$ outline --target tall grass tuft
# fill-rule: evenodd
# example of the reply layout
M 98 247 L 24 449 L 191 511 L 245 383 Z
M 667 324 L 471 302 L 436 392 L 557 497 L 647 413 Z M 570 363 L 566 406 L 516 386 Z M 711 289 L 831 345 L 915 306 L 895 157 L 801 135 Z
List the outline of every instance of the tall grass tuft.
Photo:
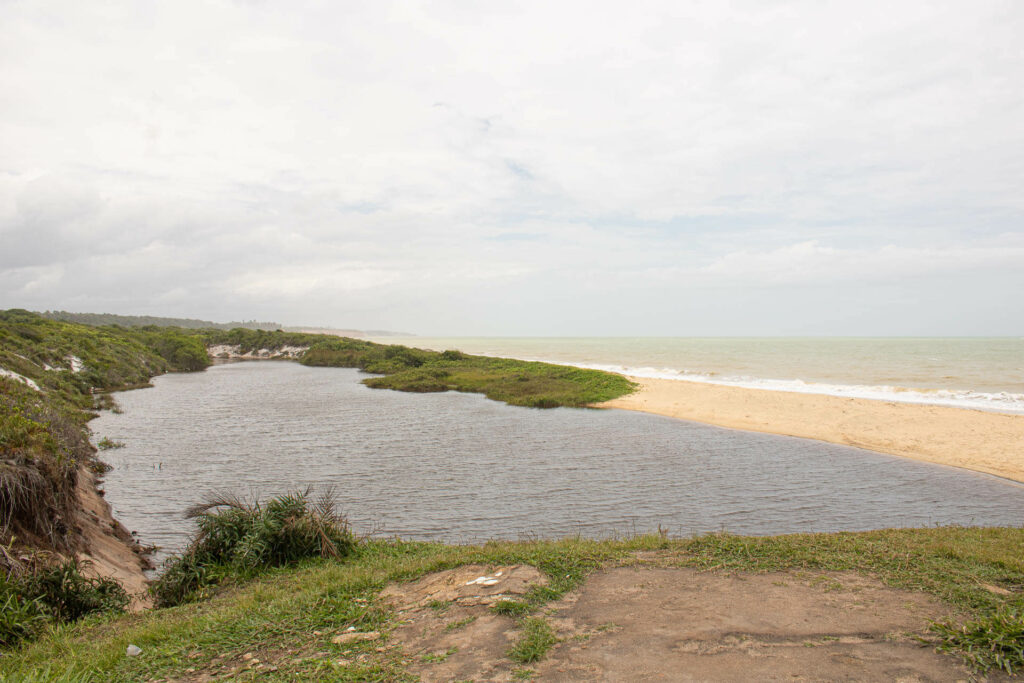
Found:
M 23 563 L 0 574 L 0 647 L 10 647 L 34 637 L 50 623 L 68 623 L 95 612 L 123 612 L 131 600 L 123 587 L 115 579 L 84 576 L 82 572 L 85 563 L 67 559 L 59 564 L 29 566 Z
M 314 497 L 310 488 L 303 492 L 289 494 L 271 499 L 262 504 L 257 501 L 250 502 L 234 495 L 221 493 L 187 511 L 186 516 L 196 521 L 197 531 L 185 552 L 164 563 L 164 573 L 150 588 L 158 607 L 174 606 L 202 597 L 207 589 L 230 577 L 244 578 L 253 576 L 268 568 L 286 565 L 310 557 L 342 558 L 355 546 L 355 539 L 346 521 L 336 510 L 337 495 L 331 488 Z
M 975 620 L 962 625 L 945 622 L 933 624 L 930 629 L 942 639 L 938 650 L 959 655 L 969 666 L 982 673 L 995 669 L 1014 675 L 1024 670 L 1024 608 L 1004 607 Z

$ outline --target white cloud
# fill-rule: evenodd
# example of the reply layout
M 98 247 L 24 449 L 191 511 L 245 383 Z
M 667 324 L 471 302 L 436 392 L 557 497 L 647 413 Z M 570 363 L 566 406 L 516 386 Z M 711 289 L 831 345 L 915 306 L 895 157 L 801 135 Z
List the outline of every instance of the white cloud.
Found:
M 642 315 L 655 319 L 659 300 L 719 295 L 720 287 L 851 287 L 867 298 L 873 286 L 912 289 L 954 272 L 977 294 L 1023 285 L 1024 168 L 1024 58 L 1019 49 L 1024 7 L 1002 2 L 817 3 L 804 0 L 737 5 L 666 2 L 469 5 L 459 2 L 286 4 L 183 1 L 166 5 L 54 2 L 0 4 L 0 284 L 0 306 L 71 307 L 232 318 L 277 317 L 282 321 L 454 332 L 544 333 L 569 319 L 552 301 L 565 297 L 586 321 L 604 320 L 603 333 L 643 332 Z M 636 313 L 603 316 L 616 292 L 630 292 Z M 1009 299 L 988 330 L 1007 330 L 1020 305 Z M 874 325 L 882 332 L 902 316 L 879 304 Z M 720 318 L 713 308 L 690 311 L 712 329 Z M 949 296 L 925 304 L 948 307 Z
M 888 283 L 933 276 L 952 275 L 977 271 L 1003 271 L 1012 275 L 1024 265 L 1024 247 L 971 246 L 942 248 L 907 248 L 891 244 L 869 249 L 840 249 L 822 245 L 815 241 L 805 241 L 769 251 L 740 251 L 727 254 L 699 270 L 697 274 L 725 284 L 772 286 L 779 285 L 809 284 L 817 286 L 841 283 Z

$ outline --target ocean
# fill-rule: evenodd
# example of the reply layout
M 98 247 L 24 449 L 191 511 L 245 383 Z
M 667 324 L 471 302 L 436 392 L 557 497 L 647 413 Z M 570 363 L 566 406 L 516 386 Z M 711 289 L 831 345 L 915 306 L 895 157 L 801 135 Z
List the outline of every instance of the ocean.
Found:
M 672 379 L 764 389 L 960 407 L 1024 415 L 1024 338 L 709 338 L 595 337 L 574 338 L 536 337 L 375 337 L 371 340 L 437 350 L 456 349 L 469 353 L 542 361 L 607 370 L 640 377 Z

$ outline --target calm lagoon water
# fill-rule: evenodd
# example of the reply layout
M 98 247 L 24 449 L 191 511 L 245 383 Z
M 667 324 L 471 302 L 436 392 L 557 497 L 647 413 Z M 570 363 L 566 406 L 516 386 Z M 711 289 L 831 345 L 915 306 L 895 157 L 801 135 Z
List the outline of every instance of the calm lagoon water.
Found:
M 1020 525 L 1024 519 L 1024 486 L 989 476 L 814 441 L 724 429 L 633 412 L 571 409 L 540 410 L 512 407 L 469 394 L 415 394 L 367 389 L 356 370 L 305 367 L 292 362 L 268 362 L 219 364 L 202 373 L 166 375 L 153 380 L 156 387 L 117 394 L 123 414 L 105 413 L 90 424 L 96 437 L 126 442 L 126 447 L 101 453 L 114 468 L 105 478 L 105 491 L 117 517 L 145 541 L 171 551 L 181 547 L 191 528 L 182 511 L 213 490 L 268 496 L 306 487 L 335 485 L 343 508 L 357 532 L 459 542 L 578 534 L 603 537 L 666 529 L 672 535 L 722 530 L 753 534 L 943 525 Z

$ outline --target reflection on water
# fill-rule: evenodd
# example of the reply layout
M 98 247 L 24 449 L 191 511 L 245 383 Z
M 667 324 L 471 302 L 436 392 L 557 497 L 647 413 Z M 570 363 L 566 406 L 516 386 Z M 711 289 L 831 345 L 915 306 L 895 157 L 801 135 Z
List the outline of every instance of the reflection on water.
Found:
M 216 366 L 202 373 L 156 377 L 155 388 L 117 394 L 123 414 L 106 413 L 91 424 L 96 436 L 126 442 L 126 447 L 101 454 L 113 467 L 104 484 L 116 516 L 145 541 L 172 550 L 181 546 L 191 529 L 182 512 L 207 492 L 225 488 L 267 496 L 314 485 L 336 485 L 344 510 L 358 532 L 453 541 L 572 535 L 605 536 L 666 529 L 674 535 L 721 530 L 754 534 L 865 529 L 943 524 L 1019 525 L 1024 517 L 1024 486 L 982 475 L 814 441 L 729 430 L 633 412 L 564 409 L 540 410 L 511 407 L 470 394 L 414 394 L 367 389 L 356 370 L 305 367 L 291 362 L 249 362 Z

